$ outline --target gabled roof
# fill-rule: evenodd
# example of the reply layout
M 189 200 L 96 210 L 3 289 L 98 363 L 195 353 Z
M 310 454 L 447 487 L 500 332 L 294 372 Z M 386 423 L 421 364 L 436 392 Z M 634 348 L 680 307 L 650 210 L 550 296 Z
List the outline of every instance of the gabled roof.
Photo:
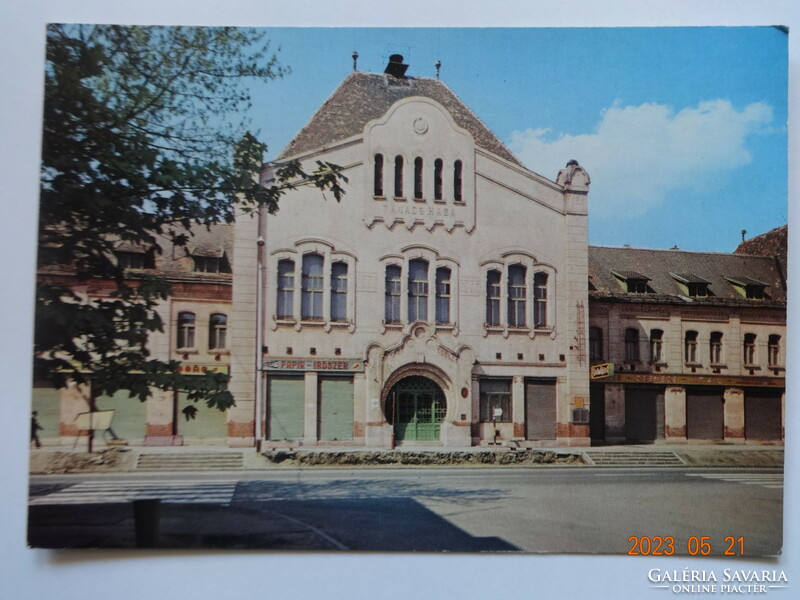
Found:
M 436 101 L 448 110 L 457 124 L 471 133 L 477 146 L 516 164 L 522 165 L 505 146 L 451 90 L 439 80 L 430 78 L 397 78 L 390 75 L 359 72 L 352 72 L 340 85 L 312 117 L 308 123 L 280 153 L 278 160 L 318 149 L 330 144 L 361 134 L 367 123 L 384 115 L 393 104 L 399 100 L 411 97 L 424 97 Z
M 589 246 L 590 298 L 623 302 L 647 302 L 679 304 L 766 305 L 785 305 L 786 293 L 777 263 L 771 258 L 736 254 L 644 249 L 627 247 L 617 248 Z M 653 293 L 643 294 L 629 294 L 620 286 L 617 273 L 634 272 L 649 279 L 648 284 Z M 766 285 L 764 300 L 745 299 L 735 288 L 733 281 L 751 281 Z M 686 297 L 680 283 L 700 283 L 707 282 L 709 297 Z

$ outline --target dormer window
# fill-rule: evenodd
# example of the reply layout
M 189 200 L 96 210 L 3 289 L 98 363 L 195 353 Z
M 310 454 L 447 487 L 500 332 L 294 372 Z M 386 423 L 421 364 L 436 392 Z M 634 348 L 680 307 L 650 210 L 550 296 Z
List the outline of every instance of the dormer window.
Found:
M 227 261 L 224 257 L 202 256 L 195 256 L 192 257 L 194 262 L 194 271 L 201 273 L 230 273 L 230 268 Z
M 152 257 L 143 252 L 129 252 L 121 251 L 115 253 L 119 268 L 126 269 L 141 270 L 154 268 Z
M 692 298 L 703 298 L 712 295 L 708 288 L 710 282 L 692 273 L 670 273 L 679 286 L 683 295 Z
M 628 294 L 644 294 L 653 293 L 653 291 L 648 284 L 651 279 L 640 273 L 632 271 L 612 271 L 612 274 L 616 277 Z
M 736 291 L 746 299 L 761 300 L 766 297 L 765 290 L 768 284 L 764 282 L 747 277 L 725 277 L 733 286 Z

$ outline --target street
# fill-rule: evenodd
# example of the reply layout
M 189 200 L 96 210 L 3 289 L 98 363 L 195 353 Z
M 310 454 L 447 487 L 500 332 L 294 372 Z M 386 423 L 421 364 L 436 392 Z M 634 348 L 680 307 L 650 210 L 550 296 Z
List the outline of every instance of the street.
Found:
M 159 547 L 259 548 L 281 550 L 422 551 L 641 554 L 695 554 L 759 556 L 779 554 L 782 544 L 783 473 L 777 469 L 487 468 L 291 469 L 253 472 L 31 476 L 29 542 L 34 547 L 135 547 L 132 500 L 161 498 Z

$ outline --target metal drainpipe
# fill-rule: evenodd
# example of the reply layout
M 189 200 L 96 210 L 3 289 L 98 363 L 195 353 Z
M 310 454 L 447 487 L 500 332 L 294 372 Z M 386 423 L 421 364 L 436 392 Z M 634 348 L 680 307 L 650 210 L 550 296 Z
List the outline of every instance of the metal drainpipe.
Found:
M 254 434 L 255 448 L 257 452 L 261 452 L 262 442 L 261 428 L 262 416 L 263 379 L 262 360 L 264 314 L 264 300 L 263 296 L 265 239 L 264 234 L 265 219 L 262 208 L 258 209 L 257 265 L 256 290 L 256 333 L 255 366 L 256 383 L 255 388 L 255 411 Z

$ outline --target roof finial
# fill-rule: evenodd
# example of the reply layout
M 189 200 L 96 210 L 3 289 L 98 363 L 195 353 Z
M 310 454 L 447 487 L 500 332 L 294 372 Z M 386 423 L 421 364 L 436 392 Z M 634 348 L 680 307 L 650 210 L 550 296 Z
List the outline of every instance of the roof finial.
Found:
M 357 69 L 357 62 L 359 55 L 357 51 L 353 51 L 352 55 L 353 63 L 353 70 L 356 71 Z
M 436 70 L 436 79 L 438 80 L 440 77 L 440 73 L 441 61 L 439 60 L 437 60 L 434 65 Z
M 741 230 L 742 242 L 746 241 L 745 240 L 745 238 L 747 231 L 748 230 L 743 229 Z

